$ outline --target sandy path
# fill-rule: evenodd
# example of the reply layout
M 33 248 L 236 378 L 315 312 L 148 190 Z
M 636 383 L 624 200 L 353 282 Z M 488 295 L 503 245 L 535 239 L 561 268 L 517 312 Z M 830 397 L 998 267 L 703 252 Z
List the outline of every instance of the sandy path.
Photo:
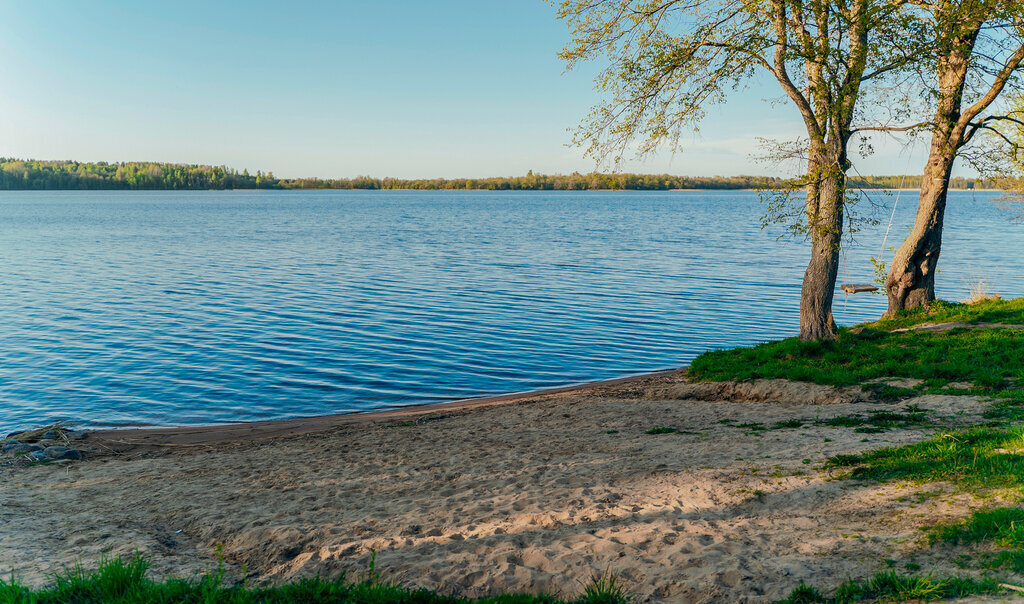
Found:
M 864 402 L 823 405 L 622 398 L 620 393 L 588 396 L 568 395 L 334 427 L 330 432 L 259 441 L 226 442 L 208 446 L 173 447 L 127 459 L 113 455 L 65 466 L 0 467 L 0 573 L 38 584 L 55 570 L 79 560 L 90 565 L 102 555 L 141 551 L 153 560 L 155 574 L 193 575 L 211 565 L 219 542 L 234 573 L 244 565 L 257 581 L 364 571 L 371 548 L 385 576 L 412 585 L 477 595 L 503 590 L 577 594 L 593 574 L 607 569 L 623 578 L 639 601 L 762 601 L 783 596 L 801 580 L 826 587 L 883 569 L 882 558 L 915 559 L 927 568 L 945 568 L 921 542 L 920 526 L 966 510 L 965 497 L 946 496 L 915 504 L 911 488 L 836 481 L 814 468 L 830 455 L 920 440 L 929 430 L 895 430 L 875 435 L 822 426 L 755 432 L 735 427 L 735 423 L 825 418 L 893 406 Z M 912 401 L 955 423 L 970 421 L 983 405 L 973 397 L 929 396 Z M 648 436 L 646 429 L 674 426 L 683 432 Z

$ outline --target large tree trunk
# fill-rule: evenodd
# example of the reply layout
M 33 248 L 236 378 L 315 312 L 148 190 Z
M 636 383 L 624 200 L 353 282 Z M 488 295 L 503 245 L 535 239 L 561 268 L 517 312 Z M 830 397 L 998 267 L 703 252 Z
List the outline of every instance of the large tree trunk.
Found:
M 938 57 L 937 68 L 938 93 L 928 161 L 925 167 L 915 222 L 910 234 L 895 253 L 885 285 L 888 301 L 887 316 L 899 311 L 927 307 L 935 300 L 935 276 L 940 255 L 945 206 L 952 167 L 960 147 L 966 142 L 965 132 L 973 117 L 996 98 L 1023 55 L 1015 54 L 1005 71 L 1000 74 L 985 97 L 965 112 L 962 108 L 964 89 L 975 43 L 990 10 L 979 4 L 947 2 L 935 9 L 940 16 L 938 21 L 948 26 L 949 31 L 940 32 L 939 37 L 945 36 L 944 52 Z
M 888 298 L 888 316 L 902 310 L 928 307 L 935 299 L 935 273 L 941 250 L 942 232 L 949 180 L 953 162 L 953 155 L 944 141 L 933 140 L 929 160 L 924 173 L 917 213 L 912 231 L 896 252 L 885 285 Z
M 825 167 L 816 175 L 819 180 L 807 188 L 807 206 L 812 252 L 810 261 L 805 272 L 801 295 L 800 318 L 800 340 L 835 340 L 838 336 L 838 330 L 833 317 L 832 308 L 839 265 L 845 195 L 845 176 L 839 167 L 841 160 L 813 162 Z

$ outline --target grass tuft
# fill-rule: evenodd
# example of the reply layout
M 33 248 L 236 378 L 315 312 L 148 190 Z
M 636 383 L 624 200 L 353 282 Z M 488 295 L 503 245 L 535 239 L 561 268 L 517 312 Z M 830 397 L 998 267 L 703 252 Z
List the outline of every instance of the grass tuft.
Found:
M 838 587 L 832 598 L 826 598 L 818 591 L 802 582 L 786 599 L 779 601 L 779 604 L 823 603 L 838 604 L 866 601 L 900 602 L 911 601 L 933 601 L 954 598 L 961 598 L 972 595 L 997 593 L 1001 591 L 999 584 L 991 579 L 977 580 L 972 578 L 954 577 L 938 578 L 931 575 L 902 575 L 894 571 L 884 571 L 864 581 L 848 580 Z
M 607 571 L 594 577 L 590 584 L 585 587 L 582 601 L 588 604 L 622 604 L 628 602 L 630 598 L 620 580 L 614 575 Z
M 625 604 L 629 598 L 619 581 L 607 573 L 594 579 L 580 598 L 567 601 L 547 595 L 505 594 L 477 599 L 470 599 L 423 589 L 408 588 L 382 579 L 372 565 L 366 579 L 349 583 L 343 575 L 335 579 L 307 578 L 276 586 L 251 588 L 244 582 L 231 586 L 225 585 L 223 566 L 218 564 L 218 570 L 194 580 L 172 578 L 162 582 L 153 581 L 145 577 L 149 562 L 137 555 L 124 561 L 121 557 L 102 560 L 96 570 L 87 572 L 80 567 L 56 576 L 52 584 L 40 589 L 30 589 L 12 578 L 8 581 L 0 580 L 0 604 L 161 604 L 165 603 L 284 604 L 299 602 L 306 604 L 561 604 Z
M 780 600 L 778 604 L 810 604 L 827 602 L 824 596 L 816 589 L 801 581 L 798 587 L 793 590 L 787 598 Z
M 648 430 L 644 433 L 651 435 L 666 434 L 673 433 L 677 432 L 677 429 L 673 427 L 656 427 Z

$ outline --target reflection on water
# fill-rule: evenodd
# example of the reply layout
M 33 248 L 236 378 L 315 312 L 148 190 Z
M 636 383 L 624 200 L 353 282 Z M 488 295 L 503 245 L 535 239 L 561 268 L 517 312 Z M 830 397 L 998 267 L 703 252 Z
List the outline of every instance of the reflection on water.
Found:
M 757 222 L 764 209 L 754 192 L 586 193 L 502 192 L 260 192 L 0 192 L 0 429 L 36 424 L 49 419 L 168 425 L 256 420 L 352 411 L 546 387 L 684 365 L 703 350 L 749 344 L 794 334 L 798 326 L 799 285 L 808 251 L 801 242 L 779 242 Z M 1005 296 L 1024 294 L 1024 281 L 1016 265 L 1024 249 L 1021 226 L 1009 223 L 983 193 L 952 194 L 939 281 L 941 297 L 962 299 L 969 279 L 983 272 Z M 868 257 L 877 254 L 884 225 L 860 232 L 846 259 L 850 281 L 872 280 Z M 835 315 L 842 324 L 875 318 L 885 309 L 883 296 L 838 294 Z M 890 238 L 896 244 L 912 220 L 916 195 L 904 193 Z

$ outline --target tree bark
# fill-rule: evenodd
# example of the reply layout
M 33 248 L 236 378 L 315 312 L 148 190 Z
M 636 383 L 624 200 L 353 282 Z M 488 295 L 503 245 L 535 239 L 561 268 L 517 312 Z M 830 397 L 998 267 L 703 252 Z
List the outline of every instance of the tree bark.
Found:
M 955 151 L 950 153 L 943 141 L 933 141 L 929 159 L 925 169 L 916 217 L 911 233 L 896 251 L 885 285 L 888 298 L 888 316 L 898 311 L 927 307 L 935 300 L 935 274 L 941 250 L 942 234 L 948 187 Z
M 800 313 L 800 339 L 805 341 L 818 340 L 834 340 L 838 338 L 838 330 L 831 312 L 839 266 L 844 206 L 846 190 L 845 175 L 842 166 L 841 150 L 832 155 L 818 150 L 818 159 L 812 161 L 812 165 L 821 166 L 814 175 L 818 179 L 807 187 L 807 213 L 812 252 L 802 285 Z
M 962 114 L 962 103 L 971 54 L 982 20 L 968 26 L 966 35 L 952 37 L 951 50 L 939 58 L 937 73 L 939 90 L 928 161 L 924 171 L 915 223 L 910 234 L 896 251 L 885 285 L 888 301 L 887 317 L 901 310 L 927 308 L 935 299 L 935 275 L 940 254 L 944 216 L 951 170 L 959 149 L 965 142 L 965 130 L 970 116 Z

